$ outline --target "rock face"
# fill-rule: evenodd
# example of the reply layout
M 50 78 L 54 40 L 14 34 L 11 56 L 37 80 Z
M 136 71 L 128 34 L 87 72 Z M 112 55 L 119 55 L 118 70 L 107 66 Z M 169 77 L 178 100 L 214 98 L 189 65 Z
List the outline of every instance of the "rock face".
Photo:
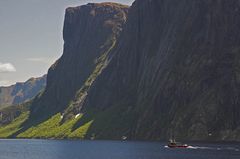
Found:
M 32 78 L 22 83 L 17 83 L 14 85 L 7 87 L 0 87 L 0 108 L 3 107 L 11 105 L 14 105 L 23 103 L 31 99 L 36 96 L 39 92 L 45 88 L 46 84 L 46 75 L 43 76 L 38 78 Z
M 64 42 L 64 51 L 62 56 L 56 63 L 52 65 L 48 72 L 46 91 L 42 95 L 40 98 L 34 100 L 31 110 L 31 118 L 35 118 L 42 117 L 44 113 L 47 117 L 48 116 L 57 112 L 63 112 L 71 103 L 75 96 L 86 96 L 89 88 L 101 72 L 104 67 L 108 64 L 108 59 L 112 56 L 109 54 L 115 45 L 123 24 L 125 23 L 128 6 L 114 3 L 103 3 L 95 4 L 91 3 L 83 6 L 67 8 L 66 10 L 63 34 Z
M 239 29 L 240 21 L 240 4 L 239 0 L 204 0 L 200 1 L 184 0 L 136 0 L 130 10 L 128 20 L 118 44 L 114 50 L 116 55 L 95 83 L 83 105 L 84 110 L 95 109 L 102 111 L 121 108 L 121 113 L 116 114 L 117 117 L 106 117 L 105 121 L 111 120 L 116 122 L 109 123 L 109 125 L 117 125 L 111 130 L 111 126 L 98 129 L 94 129 L 99 136 L 106 136 L 120 137 L 116 130 L 121 131 L 122 135 L 126 135 L 134 139 L 165 139 L 169 137 L 170 132 L 174 131 L 176 136 L 183 139 L 202 140 L 240 140 L 240 109 L 239 105 L 240 101 L 240 62 L 240 33 Z M 130 122 L 130 125 L 121 125 L 117 123 Z M 95 119 L 95 127 L 100 123 Z M 130 118 L 134 113 L 134 119 Z M 117 122 L 120 120 L 124 122 Z

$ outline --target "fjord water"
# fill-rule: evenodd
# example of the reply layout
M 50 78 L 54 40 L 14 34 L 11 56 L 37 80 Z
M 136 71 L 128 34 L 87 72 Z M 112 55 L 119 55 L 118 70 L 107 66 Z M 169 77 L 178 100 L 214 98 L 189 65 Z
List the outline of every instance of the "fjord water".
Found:
M 235 143 L 223 144 L 212 144 L 200 143 L 191 144 L 192 146 L 187 149 L 170 149 L 165 146 L 165 143 L 157 142 L 132 142 L 110 141 L 82 141 L 60 140 L 0 140 L 0 159 L 240 159 L 240 145 Z

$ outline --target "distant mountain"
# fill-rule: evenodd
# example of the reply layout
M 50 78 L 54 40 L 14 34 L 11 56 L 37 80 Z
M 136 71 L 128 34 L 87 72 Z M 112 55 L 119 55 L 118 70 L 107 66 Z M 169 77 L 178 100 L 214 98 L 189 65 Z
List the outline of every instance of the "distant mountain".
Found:
M 14 114 L 14 119 L 8 120 L 8 124 L 3 123 L 0 129 L 0 137 L 37 138 L 78 138 L 89 139 L 93 137 L 97 139 L 121 139 L 125 135 L 127 139 L 142 140 L 167 140 L 173 131 L 177 139 L 191 140 L 240 141 L 240 55 L 240 29 L 240 5 L 239 0 L 203 0 L 199 1 L 189 0 L 136 0 L 129 10 L 127 6 L 113 3 L 90 4 L 78 7 L 70 8 L 66 10 L 63 35 L 64 39 L 64 52 L 61 58 L 49 69 L 46 89 L 28 104 Z M 1 114 L 11 114 L 12 110 L 5 110 Z M 6 121 L 6 115 L 2 117 L 2 121 Z
M 36 96 L 39 92 L 45 88 L 46 84 L 46 75 L 43 76 L 38 78 L 32 78 L 28 80 L 25 82 L 19 83 L 15 83 L 17 84 L 7 87 L 0 87 L 0 108 L 3 107 L 11 105 L 19 104 L 27 101 L 31 99 Z

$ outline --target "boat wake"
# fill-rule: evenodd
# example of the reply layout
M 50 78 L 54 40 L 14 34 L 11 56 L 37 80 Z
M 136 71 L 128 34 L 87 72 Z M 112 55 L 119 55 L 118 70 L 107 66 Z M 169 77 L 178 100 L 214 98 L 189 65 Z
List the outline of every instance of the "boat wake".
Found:
M 219 150 L 217 151 L 227 150 L 239 152 L 240 150 L 240 149 L 233 147 L 228 147 L 224 148 L 220 147 L 210 147 L 196 146 L 189 146 L 185 149 L 193 149 L 198 150 L 196 149 L 207 150 Z M 168 148 L 170 148 L 166 145 L 163 147 Z

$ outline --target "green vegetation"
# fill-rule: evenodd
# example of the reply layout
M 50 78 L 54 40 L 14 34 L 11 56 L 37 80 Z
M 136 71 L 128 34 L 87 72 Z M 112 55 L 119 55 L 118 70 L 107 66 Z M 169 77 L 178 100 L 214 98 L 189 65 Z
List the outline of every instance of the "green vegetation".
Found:
M 28 118 L 29 114 L 29 112 L 23 112 L 20 116 L 15 119 L 9 124 L 5 126 L 1 126 L 0 129 L 0 138 L 7 138 L 9 137 L 18 131 L 21 130 L 22 125 L 27 118 Z
M 81 139 L 85 138 L 88 131 L 93 122 L 93 120 L 92 120 L 88 122 L 83 125 L 74 131 L 69 135 L 69 138 L 83 138 Z
M 72 128 L 76 123 L 77 121 L 81 120 L 81 119 L 83 115 L 81 114 L 77 117 L 71 119 L 63 123 L 62 122 L 61 114 L 59 113 L 42 123 L 36 126 L 34 126 L 22 133 L 17 136 L 19 138 L 56 138 L 60 139 L 67 138 L 76 138 L 76 137 L 80 138 L 84 138 L 86 133 L 87 133 L 88 129 L 91 124 L 91 122 L 88 123 L 80 127 L 75 131 L 72 130 Z
M 9 124 L 0 128 L 0 137 L 3 138 L 11 137 L 13 134 L 18 138 L 51 138 L 55 139 L 74 138 L 83 139 L 90 138 L 94 136 L 97 139 L 102 138 L 121 139 L 122 136 L 128 136 L 131 128 L 133 124 L 135 115 L 131 110 L 125 110 L 124 107 L 116 106 L 111 108 L 104 111 L 97 110 L 93 109 L 89 109 L 86 114 L 80 114 L 77 116 L 75 116 L 68 120 L 63 123 L 62 117 L 60 113 L 56 114 L 47 120 L 37 125 L 31 127 L 22 133 L 22 129 L 24 125 L 24 121 L 28 120 L 29 112 L 24 112 L 18 117 Z
M 79 121 L 81 121 L 83 114 L 80 114 L 79 116 L 67 121 L 64 123 L 62 123 L 62 119 L 60 113 L 59 113 L 42 123 L 38 125 L 32 127 L 21 133 L 16 136 L 18 138 L 56 138 L 60 139 L 67 138 L 84 138 L 87 132 L 93 121 L 89 121 L 88 123 L 84 124 L 75 130 L 73 128 L 75 124 Z M 0 138 L 8 138 L 12 136 L 12 135 L 16 133 L 17 134 L 22 129 L 24 122 L 28 119 L 29 115 L 29 111 L 27 112 L 23 112 L 20 116 L 15 119 L 9 124 L 0 128 Z

